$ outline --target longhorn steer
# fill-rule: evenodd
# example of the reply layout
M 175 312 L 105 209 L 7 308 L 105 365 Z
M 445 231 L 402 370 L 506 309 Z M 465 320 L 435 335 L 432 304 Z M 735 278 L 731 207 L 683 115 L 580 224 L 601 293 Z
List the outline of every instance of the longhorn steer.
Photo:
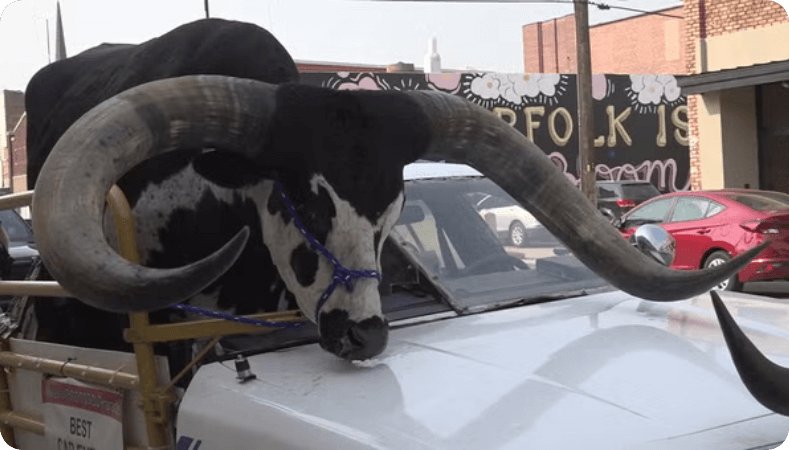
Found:
M 755 248 L 724 265 L 701 271 L 673 271 L 645 257 L 627 243 L 533 143 L 486 110 L 460 98 L 436 92 L 343 92 L 289 83 L 280 85 L 220 76 L 191 76 L 151 82 L 118 94 L 89 111 L 63 133 L 45 163 L 37 180 L 33 221 L 41 255 L 49 271 L 69 291 L 88 304 L 111 311 L 153 310 L 198 296 L 230 270 L 247 277 L 271 276 L 267 258 L 237 260 L 258 229 L 279 273 L 306 316 L 318 323 L 322 347 L 346 359 L 369 359 L 385 349 L 387 332 L 375 278 L 357 280 L 352 290 L 338 288 L 320 308 L 317 302 L 332 282 L 333 266 L 306 244 L 272 185 L 272 178 L 279 179 L 309 231 L 349 269 L 380 269 L 379 257 L 383 242 L 399 215 L 403 202 L 403 166 L 417 159 L 437 159 L 469 164 L 491 178 L 518 200 L 589 267 L 616 286 L 639 297 L 656 300 L 677 300 L 704 292 L 740 269 L 763 248 Z M 113 183 L 133 176 L 158 188 L 151 203 L 168 205 L 189 189 L 172 176 L 164 180 L 148 172 L 159 165 L 149 158 L 182 154 L 183 149 L 217 148 L 196 158 L 207 158 L 209 165 L 244 161 L 240 179 L 229 180 L 244 185 L 232 194 L 259 214 L 250 221 L 232 221 L 237 233 L 225 246 L 201 259 L 202 252 L 172 255 L 190 249 L 144 238 L 152 224 L 162 223 L 198 242 L 208 231 L 192 220 L 161 219 L 154 209 L 137 211 L 144 255 L 164 255 L 184 266 L 166 268 L 133 264 L 119 257 L 109 246 L 103 232 L 104 196 Z M 85 86 L 101 82 L 91 72 L 75 83 Z M 121 71 L 142 72 L 131 58 Z
M 206 256 L 218 248 L 242 226 L 250 226 L 251 233 L 246 248 L 232 268 L 191 302 L 236 314 L 249 314 L 296 306 L 275 268 L 263 242 L 258 203 L 261 188 L 259 174 L 246 171 L 248 164 L 241 159 L 185 149 L 144 163 L 130 171 L 117 182 L 130 201 L 137 221 L 137 237 L 143 265 L 163 268 L 176 267 Z M 298 80 L 297 66 L 284 48 L 268 31 L 251 24 L 211 19 L 190 23 L 140 45 L 104 44 L 45 67 L 34 76 L 26 90 L 26 109 L 28 117 L 28 183 L 32 186 L 36 183 L 41 167 L 57 141 L 76 120 L 101 102 L 127 89 L 153 80 L 196 74 L 212 74 L 254 79 L 271 83 L 279 83 Z M 94 309 L 72 299 L 57 299 L 35 303 L 41 338 L 71 345 L 125 350 L 131 348 L 123 341 L 122 330 L 127 326 L 127 316 Z M 180 320 L 183 313 L 164 310 L 152 314 L 153 322 Z M 171 359 L 185 357 L 176 349 L 169 349 L 172 371 L 177 373 L 179 363 Z M 107 231 L 114 235 L 114 227 L 108 222 Z

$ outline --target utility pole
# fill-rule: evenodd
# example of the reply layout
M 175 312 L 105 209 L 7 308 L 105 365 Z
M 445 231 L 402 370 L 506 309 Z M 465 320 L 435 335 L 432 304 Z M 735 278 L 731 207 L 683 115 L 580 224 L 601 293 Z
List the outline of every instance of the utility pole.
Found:
M 210 16 L 209 11 L 209 0 L 204 0 L 204 6 L 206 17 L 207 18 L 211 17 Z
M 574 0 L 576 32 L 577 60 L 578 119 L 579 127 L 579 159 L 581 175 L 581 189 L 585 196 L 596 206 L 596 181 L 594 150 L 594 134 L 592 88 L 591 51 L 589 29 L 588 6 L 587 0 Z

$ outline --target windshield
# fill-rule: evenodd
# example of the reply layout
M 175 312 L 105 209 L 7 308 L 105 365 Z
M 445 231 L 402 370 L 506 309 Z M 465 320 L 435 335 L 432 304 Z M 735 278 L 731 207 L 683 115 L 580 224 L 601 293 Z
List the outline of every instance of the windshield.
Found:
M 757 211 L 784 210 L 789 209 L 789 195 L 776 192 L 761 192 L 757 194 L 746 193 L 730 194 L 724 195 L 728 198 Z
M 393 238 L 419 265 L 435 286 L 457 309 L 474 311 L 519 301 L 558 297 L 605 286 L 605 282 L 596 276 L 576 259 L 538 222 L 510 196 L 487 178 L 476 177 L 410 181 L 406 183 L 406 202 L 400 220 L 393 230 Z
M 10 246 L 16 246 L 31 243 L 33 240 L 30 228 L 26 225 L 21 217 L 17 213 L 12 210 L 0 210 L 0 221 L 2 225 L 9 237 Z
M 628 199 L 643 200 L 641 201 L 660 195 L 660 193 L 654 185 L 650 184 L 624 184 L 621 186 L 624 198 Z

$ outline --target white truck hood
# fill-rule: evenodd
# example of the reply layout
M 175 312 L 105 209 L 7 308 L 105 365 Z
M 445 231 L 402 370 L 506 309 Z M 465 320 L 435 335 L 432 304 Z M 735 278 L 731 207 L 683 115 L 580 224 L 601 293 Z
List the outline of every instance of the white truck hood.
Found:
M 707 294 L 688 301 L 662 304 L 638 300 L 621 291 L 428 323 L 392 330 L 388 348 L 379 358 L 363 363 L 351 363 L 338 359 L 313 344 L 248 358 L 257 379 L 240 385 L 232 363 L 206 365 L 197 372 L 179 408 L 177 424 L 180 450 L 310 449 L 574 449 L 578 448 L 691 449 L 772 449 L 784 441 L 789 433 L 789 418 L 771 413 L 752 398 L 735 371 Z M 722 294 L 727 306 L 754 343 L 775 362 L 789 367 L 789 305 L 784 301 L 743 294 Z

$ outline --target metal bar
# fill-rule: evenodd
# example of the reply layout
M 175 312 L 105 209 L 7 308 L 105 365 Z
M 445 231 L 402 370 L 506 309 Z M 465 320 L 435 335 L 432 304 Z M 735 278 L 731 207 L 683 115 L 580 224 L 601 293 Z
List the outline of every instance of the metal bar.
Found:
M 6 369 L 0 366 L 0 415 L 5 414 L 13 414 L 7 375 Z M 13 425 L 4 422 L 0 422 L 0 433 L 3 439 L 11 448 L 17 448 L 13 426 Z M 9 341 L 3 338 L 0 342 L 0 350 L 7 350 L 9 347 Z
M 222 336 L 217 336 L 212 339 L 209 343 L 205 345 L 203 349 L 170 381 L 171 382 L 160 391 L 167 392 L 197 364 L 207 355 L 220 340 Z
M 0 413 L 0 422 L 5 426 L 13 427 L 39 435 L 45 435 L 45 427 L 44 423 L 31 416 L 14 412 L 7 411 Z M 15 445 L 9 444 L 15 448 Z
M 135 342 L 133 346 L 137 364 L 137 369 L 140 383 L 139 387 L 142 398 L 142 408 L 144 412 L 149 446 L 156 447 L 169 448 L 170 443 L 168 437 L 168 401 L 158 393 L 158 380 L 152 343 L 146 342 Z M 120 255 L 133 263 L 139 263 L 140 259 L 136 243 L 134 220 L 129 203 L 120 189 L 114 184 L 105 198 L 112 212 L 117 232 Z M 149 317 L 147 313 L 129 313 L 130 329 L 135 330 L 145 330 L 149 325 Z
M 70 362 L 27 355 L 6 351 L 0 351 L 0 365 L 12 368 L 39 372 L 52 375 L 70 377 L 81 381 L 129 390 L 133 390 L 139 388 L 139 376 L 130 373 Z
M 31 191 L 27 191 L 0 196 L 0 210 L 11 209 L 20 207 L 29 206 L 32 204 L 34 191 L 30 190 Z
M 0 281 L 0 295 L 19 296 L 25 296 L 23 295 L 42 297 L 73 297 L 55 281 Z
M 262 334 L 271 332 L 277 329 L 226 321 L 221 319 L 203 320 L 168 324 L 154 325 L 138 328 L 130 328 L 125 330 L 124 337 L 128 342 L 156 342 L 156 343 L 239 334 Z M 283 322 L 298 322 L 306 320 L 300 311 L 287 311 L 278 313 L 268 313 L 243 316 L 250 318 Z

